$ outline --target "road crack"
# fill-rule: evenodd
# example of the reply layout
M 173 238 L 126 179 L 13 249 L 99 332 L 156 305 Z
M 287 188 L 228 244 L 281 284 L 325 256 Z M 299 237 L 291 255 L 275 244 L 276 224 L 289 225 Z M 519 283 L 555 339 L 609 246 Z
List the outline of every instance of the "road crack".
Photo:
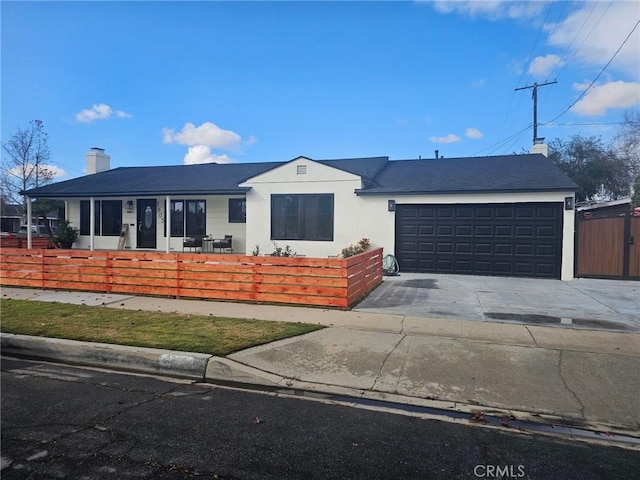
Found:
M 525 325 L 525 328 L 530 335 L 533 341 L 535 346 L 538 348 L 540 348 L 540 347 L 537 342 L 533 334 L 529 328 L 529 327 Z
M 558 365 L 558 371 L 561 381 L 562 379 L 563 384 L 567 391 L 571 393 L 580 406 L 580 414 L 582 419 L 586 421 L 585 412 L 585 406 L 574 391 L 569 387 L 563 375 L 562 371 L 562 367 L 563 355 L 564 351 L 560 350 Z
M 383 370 L 387 362 L 390 357 L 396 350 L 400 344 L 407 336 L 408 335 L 402 335 L 400 339 L 398 341 L 385 357 L 382 363 L 371 387 L 370 386 L 370 390 L 374 390 L 382 374 L 382 370 Z

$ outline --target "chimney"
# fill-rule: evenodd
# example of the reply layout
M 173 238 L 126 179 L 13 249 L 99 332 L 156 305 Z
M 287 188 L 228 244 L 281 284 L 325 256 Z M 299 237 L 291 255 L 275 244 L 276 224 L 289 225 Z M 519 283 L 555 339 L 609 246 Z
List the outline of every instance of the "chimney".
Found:
M 435 150 L 435 159 L 439 159 L 439 150 Z
M 110 169 L 110 156 L 106 154 L 103 148 L 96 147 L 92 147 L 90 151 L 86 155 L 86 173 L 89 175 L 106 171 Z
M 532 147 L 530 151 L 530 153 L 535 154 L 540 153 L 544 155 L 546 157 L 548 157 L 548 145 L 544 143 L 544 139 L 543 137 L 541 138 L 536 138 Z

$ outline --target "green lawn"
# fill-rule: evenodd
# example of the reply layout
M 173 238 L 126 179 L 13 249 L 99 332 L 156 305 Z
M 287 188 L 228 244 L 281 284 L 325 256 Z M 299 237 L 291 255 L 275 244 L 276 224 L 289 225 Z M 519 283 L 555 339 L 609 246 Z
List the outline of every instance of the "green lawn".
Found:
M 224 356 L 239 350 L 321 329 L 320 325 L 230 318 L 128 310 L 47 302 L 7 299 L 0 299 L 1 331 L 7 333 L 41 336 L 96 342 L 204 353 L 219 356 Z

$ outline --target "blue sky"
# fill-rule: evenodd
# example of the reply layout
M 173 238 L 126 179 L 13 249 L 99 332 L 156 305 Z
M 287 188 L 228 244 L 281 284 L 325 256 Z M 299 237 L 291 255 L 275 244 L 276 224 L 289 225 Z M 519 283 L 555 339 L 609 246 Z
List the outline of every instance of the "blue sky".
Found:
M 2 1 L 1 10 L 2 143 L 32 119 L 43 119 L 59 180 L 83 175 L 88 148 L 101 146 L 112 157 L 111 166 L 173 165 L 185 163 L 286 161 L 301 155 L 316 159 L 385 156 L 395 159 L 432 157 L 436 148 L 446 157 L 506 154 L 530 149 L 532 141 L 532 91 L 513 91 L 519 87 L 556 80 L 557 84 L 538 88 L 538 121 L 542 124 L 537 134 L 550 140 L 576 134 L 613 137 L 626 109 L 640 106 L 640 2 L 577 2 L 462 2 L 24 2 Z

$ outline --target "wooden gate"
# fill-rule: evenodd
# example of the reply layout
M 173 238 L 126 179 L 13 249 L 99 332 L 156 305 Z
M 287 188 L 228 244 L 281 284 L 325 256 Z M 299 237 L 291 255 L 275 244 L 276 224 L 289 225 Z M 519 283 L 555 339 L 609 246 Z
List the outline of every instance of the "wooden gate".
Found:
M 611 216 L 585 217 L 576 219 L 576 276 L 581 277 L 614 278 L 619 279 L 640 279 L 640 217 L 635 217 L 630 212 Z

